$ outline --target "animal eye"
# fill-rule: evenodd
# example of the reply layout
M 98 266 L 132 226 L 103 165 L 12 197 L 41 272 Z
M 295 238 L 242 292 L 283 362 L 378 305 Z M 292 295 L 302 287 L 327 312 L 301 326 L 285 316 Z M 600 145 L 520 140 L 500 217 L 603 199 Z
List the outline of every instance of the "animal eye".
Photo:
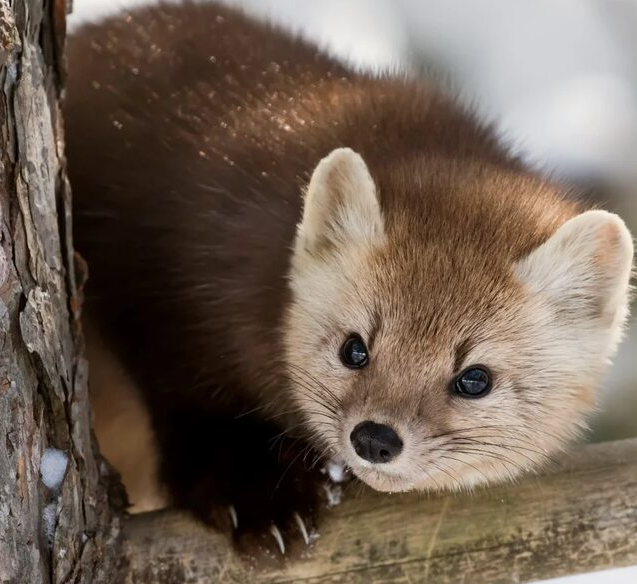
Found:
M 482 366 L 471 366 L 463 371 L 455 380 L 454 385 L 455 392 L 463 397 L 472 398 L 477 398 L 485 396 L 490 390 L 492 386 L 491 374 L 487 368 Z
M 368 351 L 365 344 L 359 335 L 353 334 L 344 343 L 341 348 L 340 354 L 343 364 L 351 368 L 360 368 L 365 366 L 368 361 Z

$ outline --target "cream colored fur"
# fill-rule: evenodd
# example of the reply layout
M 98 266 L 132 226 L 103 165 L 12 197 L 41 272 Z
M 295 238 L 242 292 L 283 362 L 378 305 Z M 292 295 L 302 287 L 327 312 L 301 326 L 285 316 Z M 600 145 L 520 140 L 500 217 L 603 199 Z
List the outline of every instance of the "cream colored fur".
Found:
M 376 196 L 375 187 L 362 157 L 348 148 L 340 148 L 333 151 L 317 165 L 307 191 L 303 218 L 298 228 L 297 249 L 301 247 L 311 253 L 320 252 L 324 246 L 369 243 L 380 237 L 383 231 L 383 223 L 378 200 Z M 304 249 L 298 249 L 302 255 Z
M 97 332 L 85 318 L 84 330 L 87 341 L 87 355 L 89 362 L 89 389 L 93 418 L 93 426 L 102 453 L 120 474 L 131 504 L 130 511 L 134 513 L 154 510 L 167 506 L 168 497 L 157 480 L 158 460 L 158 453 L 147 410 L 139 395 L 139 391 L 115 356 L 109 351 Z
M 628 314 L 629 302 L 629 282 L 632 270 L 633 244 L 630 233 L 622 220 L 616 215 L 600 210 L 592 210 L 575 217 L 567 222 L 547 241 L 516 266 L 517 273 L 537 302 L 560 311 L 563 326 L 577 327 L 581 333 L 580 342 L 591 337 L 603 345 L 602 350 L 610 356 L 615 352 Z M 575 356 L 567 353 L 563 359 L 570 359 Z M 577 345 L 575 353 L 581 352 L 581 345 Z
M 603 372 L 616 347 L 628 310 L 628 293 L 633 251 L 631 237 L 619 217 L 602 211 L 587 211 L 565 222 L 547 241 L 517 261 L 506 248 L 501 249 L 501 258 L 482 257 L 479 250 L 458 251 L 454 244 L 441 250 L 422 248 L 407 235 L 412 227 L 409 217 L 387 230 L 369 173 L 362 169 L 360 156 L 340 148 L 321 161 L 312 177 L 299 230 L 291 275 L 292 299 L 286 327 L 286 354 L 291 368 L 297 405 L 315 435 L 322 438 L 326 451 L 344 459 L 356 476 L 377 490 L 388 491 L 416 489 L 467 489 L 481 483 L 502 481 L 534 469 L 552 457 L 585 427 L 586 417 L 595 407 L 596 390 Z M 356 456 L 348 436 L 357 423 L 368 419 L 393 426 L 404 442 L 403 453 L 390 463 L 374 465 Z M 474 401 L 451 395 L 449 388 L 454 376 L 454 351 L 468 336 L 473 340 L 460 365 L 486 364 L 494 373 L 494 388 L 488 396 Z M 368 367 L 360 370 L 346 369 L 339 360 L 340 345 L 354 331 L 367 342 L 375 334 Z M 539 229 L 548 222 L 540 218 L 524 217 L 530 230 Z M 546 217 L 557 217 L 562 211 L 546 210 Z M 473 201 L 468 200 L 466 213 L 471 213 Z

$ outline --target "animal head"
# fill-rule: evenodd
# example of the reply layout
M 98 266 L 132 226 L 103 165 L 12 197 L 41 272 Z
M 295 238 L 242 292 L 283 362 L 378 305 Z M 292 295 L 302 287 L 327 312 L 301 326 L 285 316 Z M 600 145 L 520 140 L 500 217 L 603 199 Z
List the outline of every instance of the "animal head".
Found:
M 379 491 L 473 487 L 478 483 L 500 481 L 541 464 L 576 435 L 595 406 L 596 386 L 619 341 L 627 314 L 633 250 L 631 237 L 620 217 L 600 210 L 579 212 L 540 180 L 482 165 L 447 169 L 442 162 L 432 172 L 425 161 L 412 161 L 402 169 L 378 170 L 379 182 L 373 180 L 364 160 L 350 149 L 337 149 L 317 164 L 307 189 L 303 214 L 297 233 L 290 276 L 292 296 L 285 329 L 286 359 L 295 401 L 313 438 L 329 452 L 342 459 L 358 478 Z

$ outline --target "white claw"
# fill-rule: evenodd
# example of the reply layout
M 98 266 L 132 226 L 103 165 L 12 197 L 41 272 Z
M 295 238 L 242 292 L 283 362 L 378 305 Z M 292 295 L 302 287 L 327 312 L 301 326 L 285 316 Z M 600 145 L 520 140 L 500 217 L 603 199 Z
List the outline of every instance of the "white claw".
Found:
M 234 506 L 230 505 L 228 508 L 228 510 L 232 523 L 234 529 L 236 530 L 238 527 L 238 518 L 236 510 Z
M 272 524 L 270 527 L 270 532 L 276 541 L 278 545 L 280 551 L 282 555 L 285 555 L 285 544 L 282 535 L 280 531 L 276 525 Z
M 305 525 L 300 515 L 296 512 L 294 512 L 293 516 L 297 524 L 302 535 L 306 545 L 310 544 L 309 536 Z

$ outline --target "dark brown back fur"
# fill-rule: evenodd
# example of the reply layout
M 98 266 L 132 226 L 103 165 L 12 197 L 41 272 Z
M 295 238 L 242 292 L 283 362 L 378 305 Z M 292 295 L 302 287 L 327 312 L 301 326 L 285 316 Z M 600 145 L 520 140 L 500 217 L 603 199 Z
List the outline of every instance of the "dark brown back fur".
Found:
M 285 278 L 295 225 L 299 218 L 302 191 L 316 162 L 335 147 L 346 145 L 362 153 L 380 187 L 381 197 L 401 195 L 384 206 L 404 206 L 413 215 L 413 203 L 403 196 L 415 189 L 396 187 L 396 169 L 423 155 L 431 155 L 434 170 L 441 159 L 452 158 L 459 171 L 465 161 L 482 161 L 508 168 L 515 165 L 497 145 L 492 134 L 426 85 L 400 78 L 375 78 L 349 71 L 300 40 L 279 34 L 228 9 L 212 4 L 191 4 L 186 8 L 170 6 L 147 8 L 100 26 L 88 26 L 70 40 L 68 56 L 70 75 L 66 108 L 69 167 L 75 196 L 77 248 L 86 256 L 92 269 L 88 295 L 101 297 L 100 313 L 110 329 L 127 332 L 121 339 L 132 362 L 138 363 L 153 354 L 148 375 L 157 392 L 164 384 L 184 390 L 217 376 L 219 368 L 249 384 L 251 376 L 278 378 L 268 365 L 276 362 L 277 330 L 286 296 Z M 178 364 L 180 379 L 154 378 L 157 354 Z M 170 335 L 156 335 L 157 321 Z M 399 181 L 409 181 L 410 175 L 404 172 Z

